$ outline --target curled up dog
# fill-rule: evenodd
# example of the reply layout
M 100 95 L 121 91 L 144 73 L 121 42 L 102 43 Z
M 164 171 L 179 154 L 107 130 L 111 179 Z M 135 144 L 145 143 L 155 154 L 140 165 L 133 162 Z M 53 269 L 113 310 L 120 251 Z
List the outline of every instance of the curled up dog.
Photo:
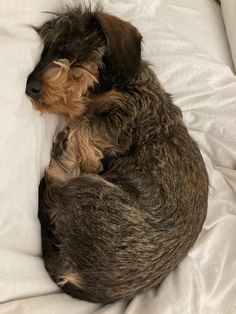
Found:
M 197 146 L 190 136 L 183 122 L 180 109 L 173 104 L 171 98 L 166 94 L 148 63 L 141 59 L 141 36 L 137 29 L 127 22 L 103 12 L 100 8 L 92 10 L 80 7 L 58 14 L 37 30 L 44 42 L 44 49 L 40 61 L 28 79 L 26 91 L 36 108 L 42 112 L 47 111 L 61 113 L 69 117 L 68 122 L 63 130 L 58 133 L 52 151 L 51 161 L 40 187 L 39 208 L 39 217 L 41 222 L 43 255 L 46 268 L 53 280 L 67 293 L 74 297 L 94 302 L 108 303 L 121 299 L 130 299 L 152 287 L 158 287 L 165 277 L 179 264 L 197 239 L 206 216 L 208 193 L 208 178 L 202 157 Z

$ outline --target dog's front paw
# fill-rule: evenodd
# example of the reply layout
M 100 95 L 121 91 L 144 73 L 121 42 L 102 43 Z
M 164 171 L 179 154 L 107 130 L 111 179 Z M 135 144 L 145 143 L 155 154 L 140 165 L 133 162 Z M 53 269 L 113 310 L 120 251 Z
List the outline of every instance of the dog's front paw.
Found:
M 53 144 L 52 152 L 52 156 L 55 158 L 59 158 L 62 154 L 67 148 L 67 144 L 69 132 L 70 131 L 69 127 L 66 127 L 65 129 L 57 134 L 55 141 Z

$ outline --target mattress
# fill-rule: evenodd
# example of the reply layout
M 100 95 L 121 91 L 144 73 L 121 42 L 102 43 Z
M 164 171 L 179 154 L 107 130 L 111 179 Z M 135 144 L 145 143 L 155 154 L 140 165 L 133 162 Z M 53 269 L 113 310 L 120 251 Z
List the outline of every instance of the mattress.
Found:
M 158 0 L 154 1 L 136 0 L 105 0 L 101 2 L 107 10 L 130 21 L 138 27 L 143 35 L 143 56 L 151 62 L 166 91 L 173 95 L 174 102 L 182 109 L 185 122 L 192 136 L 199 146 L 206 164 L 210 180 L 209 206 L 207 218 L 199 238 L 187 256 L 181 263 L 164 281 L 159 288 L 137 297 L 127 306 L 122 301 L 106 306 L 76 300 L 61 292 L 52 281 L 45 270 L 41 256 L 41 247 L 40 226 L 37 216 L 37 193 L 38 185 L 50 158 L 50 151 L 54 135 L 59 126 L 59 116 L 52 114 L 41 114 L 34 110 L 25 93 L 26 78 L 38 61 L 42 48 L 42 44 L 38 36 L 29 25 L 39 25 L 49 18 L 50 14 L 42 12 L 57 10 L 66 4 L 76 5 L 79 1 L 53 0 L 1 0 L 0 8 L 0 148 L 0 314 L 62 314 L 66 313 L 75 314 L 179 314 L 236 314 L 236 248 L 235 244 L 236 232 L 236 106 L 236 79 L 230 51 L 222 18 L 220 6 L 213 0 Z

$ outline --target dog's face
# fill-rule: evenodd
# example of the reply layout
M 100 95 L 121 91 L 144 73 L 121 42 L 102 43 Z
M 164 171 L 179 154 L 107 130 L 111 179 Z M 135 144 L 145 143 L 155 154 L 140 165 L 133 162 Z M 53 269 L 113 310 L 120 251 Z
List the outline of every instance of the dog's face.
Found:
M 66 113 L 70 116 L 76 116 L 81 114 L 87 107 L 89 95 L 96 89 L 109 89 L 112 85 L 126 81 L 134 77 L 138 70 L 141 60 L 141 36 L 135 27 L 130 24 L 115 17 L 102 12 L 100 9 L 93 11 L 78 8 L 59 15 L 46 23 L 37 31 L 43 40 L 44 46 L 40 61 L 34 70 L 29 76 L 27 83 L 26 92 L 38 110 L 62 113 Z

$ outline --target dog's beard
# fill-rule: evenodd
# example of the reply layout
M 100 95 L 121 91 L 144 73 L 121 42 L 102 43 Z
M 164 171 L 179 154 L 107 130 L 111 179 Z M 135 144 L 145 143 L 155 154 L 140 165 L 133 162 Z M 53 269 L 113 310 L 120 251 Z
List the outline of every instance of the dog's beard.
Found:
M 34 107 L 42 112 L 46 111 L 67 114 L 71 117 L 81 115 L 86 109 L 88 102 L 88 90 L 93 87 L 96 82 L 97 84 L 97 78 L 96 78 L 98 71 L 97 65 L 93 63 L 80 66 L 73 67 L 67 59 L 54 60 L 51 67 L 43 73 L 41 77 L 42 91 L 42 96 L 37 100 L 32 100 Z

